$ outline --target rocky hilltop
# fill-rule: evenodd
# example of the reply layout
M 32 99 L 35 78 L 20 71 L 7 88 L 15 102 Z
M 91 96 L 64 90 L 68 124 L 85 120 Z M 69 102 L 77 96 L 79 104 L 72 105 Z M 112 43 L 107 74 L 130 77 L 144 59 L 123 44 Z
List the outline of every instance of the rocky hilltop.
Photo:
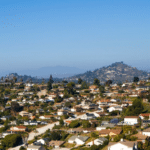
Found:
M 73 76 L 69 78 L 66 79 L 69 81 L 77 81 L 79 77 L 80 78 L 85 81 L 91 83 L 93 82 L 94 78 L 98 78 L 102 84 L 108 80 L 112 80 L 114 82 L 112 83 L 117 83 L 126 81 L 126 80 L 130 82 L 131 81 L 133 81 L 133 79 L 135 76 L 139 77 L 140 80 L 144 79 L 148 79 L 146 78 L 150 77 L 150 73 L 140 70 L 139 71 L 136 67 L 132 67 L 128 65 L 123 63 L 124 62 L 117 62 L 105 67 L 103 67 L 99 69 L 97 69 L 93 71 L 88 71 L 82 74 L 80 74 Z

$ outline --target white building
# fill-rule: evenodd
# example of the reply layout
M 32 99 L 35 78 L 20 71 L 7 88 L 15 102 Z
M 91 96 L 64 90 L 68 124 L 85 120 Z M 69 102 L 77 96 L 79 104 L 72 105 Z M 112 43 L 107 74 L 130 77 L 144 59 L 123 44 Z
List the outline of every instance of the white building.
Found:
M 96 146 L 101 145 L 106 141 L 108 141 L 108 139 L 103 137 L 99 137 L 101 138 L 95 139 L 95 140 L 90 142 L 86 144 L 87 146 L 98 145 Z
M 138 118 L 140 117 L 136 116 L 126 116 L 124 119 L 124 123 L 128 125 L 133 125 L 138 124 Z
M 117 142 L 110 142 L 108 145 L 108 150 L 138 150 L 137 145 L 137 141 L 126 141 L 120 140 L 122 141 L 115 143 Z
M 108 112 L 117 111 L 122 111 L 122 107 L 117 105 L 118 106 L 113 106 L 108 108 L 108 110 L 107 108 Z
M 92 113 L 87 113 L 83 115 L 82 115 L 81 119 L 83 120 L 87 120 L 94 119 L 96 118 L 94 114 Z
M 29 145 L 27 148 L 27 150 L 46 150 L 44 147 L 40 146 L 33 145 Z
M 150 136 L 150 128 L 148 128 L 144 130 L 142 132 L 143 135 Z
M 104 126 L 98 126 L 100 127 L 96 127 L 97 132 L 98 131 L 106 129 L 106 127 Z
M 61 109 L 57 111 L 57 115 L 60 116 L 65 115 L 63 114 L 67 114 L 67 111 L 65 111 L 62 109 Z
M 71 144 L 76 143 L 78 145 L 82 145 L 86 142 L 89 137 L 85 136 L 72 136 L 69 140 L 68 138 L 68 143 L 73 143 Z

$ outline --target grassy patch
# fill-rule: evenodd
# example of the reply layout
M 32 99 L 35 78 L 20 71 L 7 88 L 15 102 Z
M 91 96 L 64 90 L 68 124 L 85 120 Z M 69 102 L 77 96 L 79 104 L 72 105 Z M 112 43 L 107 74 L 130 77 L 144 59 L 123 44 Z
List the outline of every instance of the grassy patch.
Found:
M 101 150 L 108 150 L 108 146 L 106 146 Z
M 77 144 L 66 143 L 68 142 L 64 143 L 62 147 L 71 148 L 72 148 Z

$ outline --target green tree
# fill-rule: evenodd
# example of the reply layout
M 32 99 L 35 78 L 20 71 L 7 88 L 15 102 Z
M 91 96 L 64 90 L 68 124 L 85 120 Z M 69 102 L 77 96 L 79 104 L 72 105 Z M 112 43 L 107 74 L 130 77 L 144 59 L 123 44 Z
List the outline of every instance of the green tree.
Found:
M 64 123 L 63 119 L 60 119 L 59 123 L 62 127 L 64 124 Z
M 83 128 L 87 128 L 91 127 L 91 123 L 90 125 L 89 121 L 84 120 L 83 122 L 82 120 L 82 124 Z
M 75 83 L 73 82 L 69 82 L 67 85 L 68 88 L 73 88 L 75 85 Z
M 60 140 L 61 139 L 61 135 L 60 132 L 56 131 L 58 132 L 55 131 L 52 131 L 49 137 L 51 141 L 52 140 Z
M 144 150 L 143 147 L 143 143 L 142 142 L 138 142 L 138 150 Z
M 105 91 L 105 87 L 101 85 L 100 84 L 99 89 L 100 93 L 104 93 Z
M 112 80 L 107 80 L 105 83 L 105 85 L 110 86 L 111 83 L 112 85 Z
M 52 76 L 51 74 L 48 82 L 47 85 L 47 89 L 49 92 L 52 88 L 52 83 L 54 82 Z
M 83 81 L 80 77 L 78 80 L 78 84 L 81 84 Z
M 65 105 L 67 107 L 71 108 L 71 106 L 72 106 L 70 102 L 66 102 Z
M 133 80 L 133 82 L 138 82 L 139 81 L 139 77 L 134 77 Z
M 59 103 L 63 101 L 63 97 L 62 99 L 57 93 L 55 100 L 56 103 Z
M 81 89 L 88 89 L 89 87 L 87 83 L 85 82 L 87 81 L 83 81 L 81 85 Z
M 26 150 L 26 148 L 22 146 L 21 146 L 19 150 Z
M 77 120 L 73 120 L 69 125 L 70 128 L 75 128 L 80 126 L 80 122 Z
M 91 135 L 91 137 L 98 138 L 98 134 L 94 132 L 92 132 Z
M 18 78 L 14 76 L 13 79 L 13 80 L 16 84 L 17 79 Z
M 140 112 L 141 114 L 144 109 L 144 107 L 141 99 L 137 98 L 139 99 L 134 100 L 132 106 L 129 106 L 127 109 L 125 114 L 128 116 L 132 116 L 130 115 L 136 116 L 140 114 Z
M 95 77 L 93 84 L 94 85 L 100 86 L 100 81 L 96 78 Z
M 11 102 L 11 110 L 15 113 L 19 111 L 20 109 L 20 105 L 16 102 Z
M 2 145 L 5 147 L 9 148 L 10 147 L 14 147 L 22 143 L 22 139 L 20 135 L 18 134 L 11 134 L 6 136 L 5 137 L 3 141 L 2 140 Z

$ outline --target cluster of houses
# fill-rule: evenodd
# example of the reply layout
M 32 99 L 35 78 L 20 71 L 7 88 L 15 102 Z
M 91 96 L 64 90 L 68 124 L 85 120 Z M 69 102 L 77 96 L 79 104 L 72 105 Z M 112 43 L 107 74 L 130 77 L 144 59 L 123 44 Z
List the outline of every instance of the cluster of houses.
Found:
M 132 105 L 133 101 L 133 98 L 137 98 L 140 94 L 145 92 L 149 92 L 150 86 L 147 86 L 146 82 L 132 83 L 125 83 L 121 85 L 113 84 L 109 86 L 105 86 L 104 92 L 102 93 L 97 85 L 92 85 L 87 89 L 81 89 L 81 84 L 76 84 L 73 88 L 77 94 L 73 95 L 65 96 L 65 88 L 66 90 L 68 85 L 59 83 L 53 83 L 53 89 L 48 93 L 46 89 L 46 85 L 36 85 L 39 89 L 37 92 L 33 91 L 35 84 L 25 84 L 24 89 L 18 89 L 17 87 L 24 83 L 16 83 L 12 90 L 18 90 L 17 97 L 10 100 L 11 95 L 5 95 L 6 107 L 0 107 L 0 111 L 3 115 L 6 110 L 11 112 L 9 115 L 4 115 L 0 116 L 0 120 L 4 121 L 4 122 L 9 120 L 9 123 L 10 128 L 6 131 L 1 133 L 1 139 L 8 135 L 20 132 L 28 132 L 28 128 L 31 126 L 36 126 L 36 127 L 48 125 L 52 123 L 57 122 L 63 118 L 64 126 L 61 130 L 63 130 L 70 134 L 74 134 L 70 138 L 65 141 L 57 141 L 46 139 L 40 139 L 36 140 L 33 144 L 28 146 L 27 150 L 44 150 L 44 147 L 41 145 L 47 145 L 50 147 L 59 148 L 65 143 L 74 144 L 77 146 L 81 145 L 85 145 L 89 147 L 93 145 L 103 145 L 107 141 L 109 142 L 108 146 L 108 150 L 113 150 L 117 148 L 127 150 L 137 149 L 138 142 L 143 142 L 144 144 L 146 138 L 150 136 L 150 113 L 142 113 L 137 116 L 126 116 L 122 117 L 121 114 L 125 109 Z M 138 139 L 135 141 L 129 141 L 121 138 L 119 142 L 113 142 L 114 137 L 118 135 L 122 134 L 122 126 L 134 126 L 135 128 L 140 125 L 143 130 L 137 130 L 137 133 L 133 135 Z M 81 127 L 77 128 L 69 128 L 70 123 L 75 120 L 88 121 L 94 127 L 84 128 Z M 12 117 L 11 106 L 12 102 L 18 103 L 21 108 L 21 110 L 15 114 L 16 119 L 10 121 Z M 93 140 L 89 141 L 90 137 L 85 135 L 94 132 L 98 134 L 98 137 Z M 147 106 L 149 103 L 148 99 L 142 98 L 143 101 Z M 61 101 L 57 103 L 56 99 L 59 97 Z M 20 116 L 19 126 L 17 121 Z M 0 127 L 5 127 L 1 123 Z M 111 140 L 106 137 L 111 137 Z M 116 114 L 113 116 L 114 111 Z

